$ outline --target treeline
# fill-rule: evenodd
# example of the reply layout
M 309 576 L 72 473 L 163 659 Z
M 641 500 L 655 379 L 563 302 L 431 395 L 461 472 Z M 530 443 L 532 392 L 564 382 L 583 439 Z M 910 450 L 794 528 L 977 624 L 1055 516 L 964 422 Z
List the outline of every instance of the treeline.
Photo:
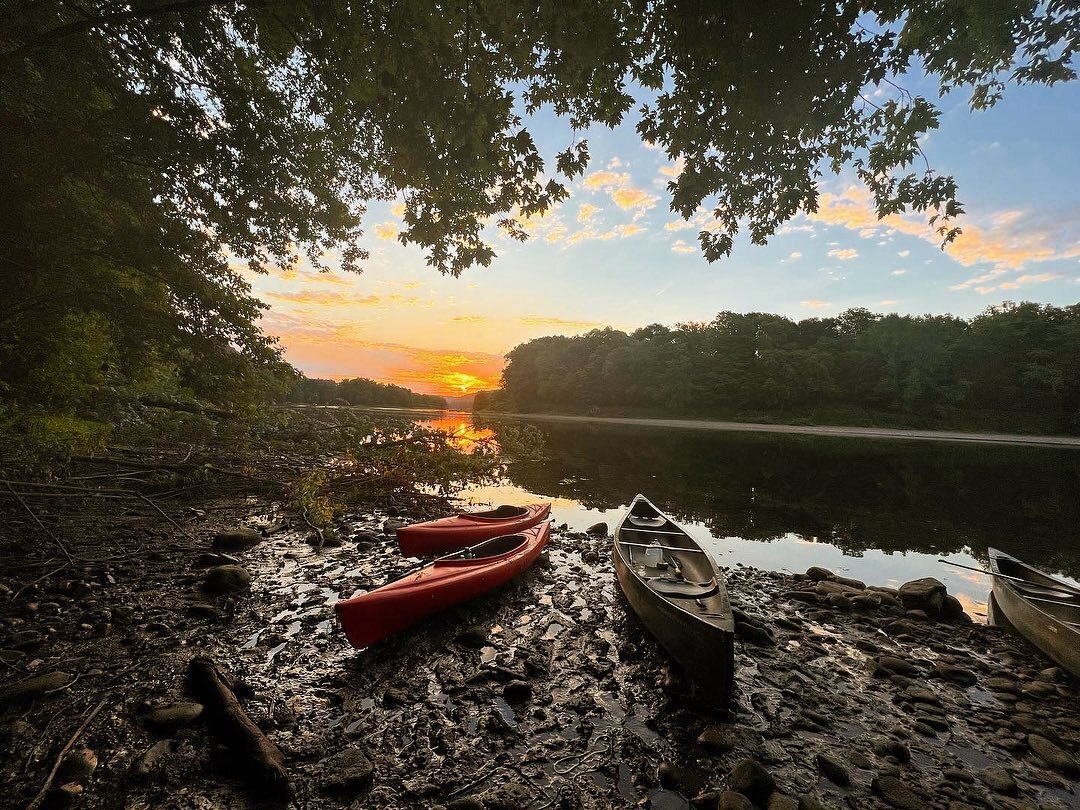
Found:
M 285 396 L 283 401 L 293 404 L 339 405 L 372 405 L 394 407 L 447 408 L 446 400 L 441 396 L 420 394 L 400 386 L 382 383 L 366 378 L 356 378 L 339 381 L 324 379 L 300 377 Z
M 646 326 L 629 334 L 609 328 L 574 337 L 544 337 L 518 346 L 509 354 L 501 390 L 476 397 L 475 409 L 702 416 L 880 424 L 1080 433 L 1080 303 L 1065 307 L 1007 302 L 970 320 L 949 316 L 879 315 L 859 307 L 832 318 L 813 318 L 796 322 L 776 314 L 720 312 L 712 322 Z

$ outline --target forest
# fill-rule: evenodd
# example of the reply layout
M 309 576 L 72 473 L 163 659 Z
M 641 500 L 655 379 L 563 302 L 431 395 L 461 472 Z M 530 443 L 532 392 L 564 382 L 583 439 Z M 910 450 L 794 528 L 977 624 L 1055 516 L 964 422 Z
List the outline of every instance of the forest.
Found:
M 501 390 L 476 396 L 476 410 L 553 411 L 600 414 L 701 416 L 842 424 L 863 424 L 1080 433 L 1080 303 L 1065 307 L 1007 302 L 968 320 L 948 315 L 905 316 L 850 309 L 836 317 L 794 321 L 776 314 L 720 312 L 711 322 L 644 326 L 629 334 L 609 327 L 576 337 L 543 337 L 518 346 L 509 353 Z
M 440 396 L 419 394 L 405 387 L 378 382 L 367 378 L 355 378 L 338 381 L 316 378 L 299 377 L 282 400 L 288 404 L 340 405 L 371 405 L 393 407 L 446 408 L 446 399 Z

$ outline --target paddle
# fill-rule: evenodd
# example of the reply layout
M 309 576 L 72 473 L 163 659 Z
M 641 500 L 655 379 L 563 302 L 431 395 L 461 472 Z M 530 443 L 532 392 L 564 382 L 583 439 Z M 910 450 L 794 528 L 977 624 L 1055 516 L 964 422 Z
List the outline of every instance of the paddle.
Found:
M 956 567 L 981 573 L 987 576 L 1003 579 L 1008 581 L 1020 583 L 1030 589 L 1036 589 L 1048 593 L 1074 598 L 1080 597 L 1080 593 L 1075 593 L 1067 591 L 1063 591 L 1053 586 L 1045 586 L 1034 583 L 1029 580 L 1019 577 L 997 573 L 983 569 L 965 565 L 939 558 L 939 562 Z

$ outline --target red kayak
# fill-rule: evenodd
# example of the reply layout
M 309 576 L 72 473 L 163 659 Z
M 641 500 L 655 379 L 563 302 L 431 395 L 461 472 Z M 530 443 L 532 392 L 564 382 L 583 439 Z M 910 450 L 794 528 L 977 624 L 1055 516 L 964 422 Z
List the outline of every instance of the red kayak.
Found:
M 432 614 L 477 597 L 505 583 L 532 565 L 548 542 L 551 525 L 546 522 L 519 533 L 489 539 L 439 559 L 415 573 L 370 592 L 336 603 L 335 610 L 349 642 L 359 650 L 393 634 Z
M 521 532 L 549 518 L 551 503 L 522 506 L 504 505 L 490 511 L 463 513 L 450 517 L 414 524 L 397 529 L 397 537 L 402 554 L 415 557 L 435 555 L 463 548 L 469 544 L 496 537 Z

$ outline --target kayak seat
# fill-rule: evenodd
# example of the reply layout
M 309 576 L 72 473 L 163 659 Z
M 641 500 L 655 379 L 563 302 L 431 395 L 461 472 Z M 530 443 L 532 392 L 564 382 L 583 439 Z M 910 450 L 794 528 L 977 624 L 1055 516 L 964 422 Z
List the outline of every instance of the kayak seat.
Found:
M 718 585 L 715 579 L 702 584 L 680 580 L 670 577 L 652 577 L 645 580 L 648 587 L 656 593 L 669 598 L 702 599 L 715 594 L 718 590 Z

